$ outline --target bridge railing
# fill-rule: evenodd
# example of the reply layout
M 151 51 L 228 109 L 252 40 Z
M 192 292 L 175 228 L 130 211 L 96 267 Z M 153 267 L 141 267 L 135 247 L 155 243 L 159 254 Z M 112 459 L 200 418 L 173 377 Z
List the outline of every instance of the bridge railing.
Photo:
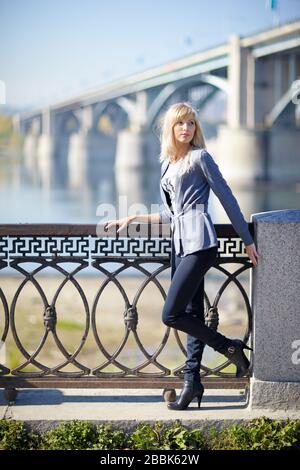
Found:
M 170 278 L 170 256 L 171 248 L 170 227 L 162 224 L 135 224 L 135 236 L 121 233 L 113 236 L 100 225 L 32 224 L 9 225 L 0 226 L 0 387 L 5 389 L 7 398 L 11 400 L 15 396 L 15 388 L 116 388 L 173 388 L 181 386 L 186 349 L 180 333 L 159 323 L 141 323 L 144 306 L 139 307 L 138 302 L 144 292 L 148 306 L 152 305 L 159 317 L 156 300 L 160 296 L 164 302 Z M 244 341 L 248 341 L 252 328 L 252 313 L 246 287 L 239 277 L 244 277 L 249 285 L 247 275 L 252 265 L 244 250 L 244 245 L 231 225 L 216 224 L 219 247 L 217 260 L 212 270 L 222 278 L 222 284 L 213 293 L 212 301 L 205 291 L 205 322 L 212 328 L 217 328 L 221 320 L 218 310 L 223 291 L 233 282 L 238 297 Z M 213 359 L 213 365 L 203 363 L 201 369 L 202 380 L 207 388 L 243 388 L 248 386 L 249 376 L 235 379 L 235 368 L 222 356 L 221 362 Z M 80 303 L 84 319 L 81 323 L 81 331 L 72 334 L 72 325 L 65 343 L 59 327 L 65 326 L 62 321 L 64 307 L 59 306 L 58 299 L 71 283 L 75 305 Z M 101 325 L 99 307 L 101 300 L 107 293 L 110 297 L 106 314 L 110 316 L 111 323 L 105 334 L 109 336 L 113 328 L 122 329 L 113 347 L 106 345 Z M 50 271 L 60 277 L 59 285 L 49 296 L 38 277 Z M 163 332 L 160 340 L 149 347 L 142 343 L 146 328 Z M 22 305 L 22 295 L 25 289 L 32 289 L 39 300 L 39 305 Z M 125 275 L 142 281 L 134 283 L 132 302 L 122 283 Z M 122 354 L 128 345 L 134 344 L 138 351 L 138 364 L 133 364 L 130 353 L 122 360 Z M 85 277 L 90 279 L 94 288 L 93 297 L 89 299 L 82 282 Z M 120 315 L 113 301 L 117 291 L 125 305 Z M 166 360 L 172 337 L 175 345 L 170 353 L 178 362 Z M 88 344 L 92 349 L 92 355 L 81 355 Z M 69 319 L 76 320 L 76 310 L 67 312 Z M 249 229 L 253 234 L 253 224 L 249 222 Z M 38 335 L 34 345 L 30 340 Z M 38 309 L 37 319 L 32 313 Z M 29 335 L 22 337 L 25 329 Z M 97 363 L 97 353 L 102 359 Z M 94 347 L 89 342 L 92 337 Z M 113 284 L 113 291 L 108 290 Z M 7 278 L 10 282 L 8 289 Z

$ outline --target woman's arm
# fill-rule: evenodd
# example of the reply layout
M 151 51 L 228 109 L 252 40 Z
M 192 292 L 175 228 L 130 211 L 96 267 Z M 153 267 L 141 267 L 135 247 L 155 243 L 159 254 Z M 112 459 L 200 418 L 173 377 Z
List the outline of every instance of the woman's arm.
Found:
M 255 266 L 257 265 L 257 259 L 258 255 L 255 246 L 254 242 L 249 230 L 248 225 L 241 211 L 238 203 L 236 199 L 214 160 L 207 150 L 203 149 L 200 153 L 199 163 L 202 172 L 211 188 L 219 199 L 227 214 L 234 228 L 243 241 L 248 255 Z
M 159 223 L 160 221 L 160 214 L 159 212 L 157 213 L 144 214 L 129 216 L 130 222 L 140 222 L 155 223 Z
M 226 212 L 233 226 L 243 241 L 246 246 L 253 243 L 253 239 L 248 228 L 248 224 L 245 220 L 237 201 L 226 181 L 223 177 L 218 166 L 210 154 L 205 150 L 201 150 L 200 163 L 201 169 L 209 185 L 220 201 Z
M 119 219 L 108 220 L 104 225 L 105 230 L 108 230 L 107 229 L 115 226 L 119 226 L 117 233 L 119 232 L 131 223 L 134 222 L 158 223 L 162 221 L 161 220 L 160 212 L 156 213 L 144 214 L 136 215 L 132 215 Z

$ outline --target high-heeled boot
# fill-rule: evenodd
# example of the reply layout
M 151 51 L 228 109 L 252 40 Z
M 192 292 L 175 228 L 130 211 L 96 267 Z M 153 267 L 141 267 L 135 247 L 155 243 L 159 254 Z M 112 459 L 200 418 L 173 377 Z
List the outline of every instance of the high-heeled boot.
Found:
M 245 344 L 242 340 L 236 339 L 232 339 L 234 340 L 230 340 L 230 343 L 223 354 L 233 363 L 237 366 L 236 377 L 242 377 L 249 368 L 250 363 L 243 350 L 244 349 L 253 351 L 253 349 Z
M 192 400 L 197 397 L 198 403 L 198 407 L 199 409 L 204 391 L 203 383 L 195 384 L 192 382 L 185 381 L 184 386 L 180 394 L 179 399 L 175 402 L 171 402 L 167 404 L 167 407 L 172 410 L 182 410 L 186 409 Z

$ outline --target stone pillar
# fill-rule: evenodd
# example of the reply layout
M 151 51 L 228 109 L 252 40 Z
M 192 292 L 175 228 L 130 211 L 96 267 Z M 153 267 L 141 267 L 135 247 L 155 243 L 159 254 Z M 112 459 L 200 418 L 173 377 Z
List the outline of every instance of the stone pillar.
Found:
M 251 278 L 251 299 L 254 318 L 253 331 L 254 355 L 253 360 L 253 376 L 250 383 L 250 408 L 283 409 L 300 409 L 300 305 L 299 301 L 300 285 L 300 210 L 279 210 L 274 211 L 252 214 L 251 219 L 254 224 L 255 241 L 260 258 L 258 266 L 252 269 Z

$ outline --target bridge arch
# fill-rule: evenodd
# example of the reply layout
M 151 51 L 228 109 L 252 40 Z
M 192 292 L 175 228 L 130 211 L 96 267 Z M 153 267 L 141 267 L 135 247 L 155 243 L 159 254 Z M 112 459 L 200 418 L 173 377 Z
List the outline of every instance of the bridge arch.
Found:
M 183 88 L 205 85 L 211 85 L 211 90 L 207 94 L 200 99 L 198 106 L 204 106 L 207 102 L 211 100 L 214 95 L 219 91 L 225 92 L 226 97 L 229 93 L 229 87 L 228 80 L 225 78 L 210 74 L 203 74 L 195 79 L 189 79 L 183 80 L 176 85 L 172 83 L 169 84 L 163 88 L 154 100 L 149 109 L 147 119 L 146 129 L 150 130 L 162 109 L 169 99 L 177 92 Z

